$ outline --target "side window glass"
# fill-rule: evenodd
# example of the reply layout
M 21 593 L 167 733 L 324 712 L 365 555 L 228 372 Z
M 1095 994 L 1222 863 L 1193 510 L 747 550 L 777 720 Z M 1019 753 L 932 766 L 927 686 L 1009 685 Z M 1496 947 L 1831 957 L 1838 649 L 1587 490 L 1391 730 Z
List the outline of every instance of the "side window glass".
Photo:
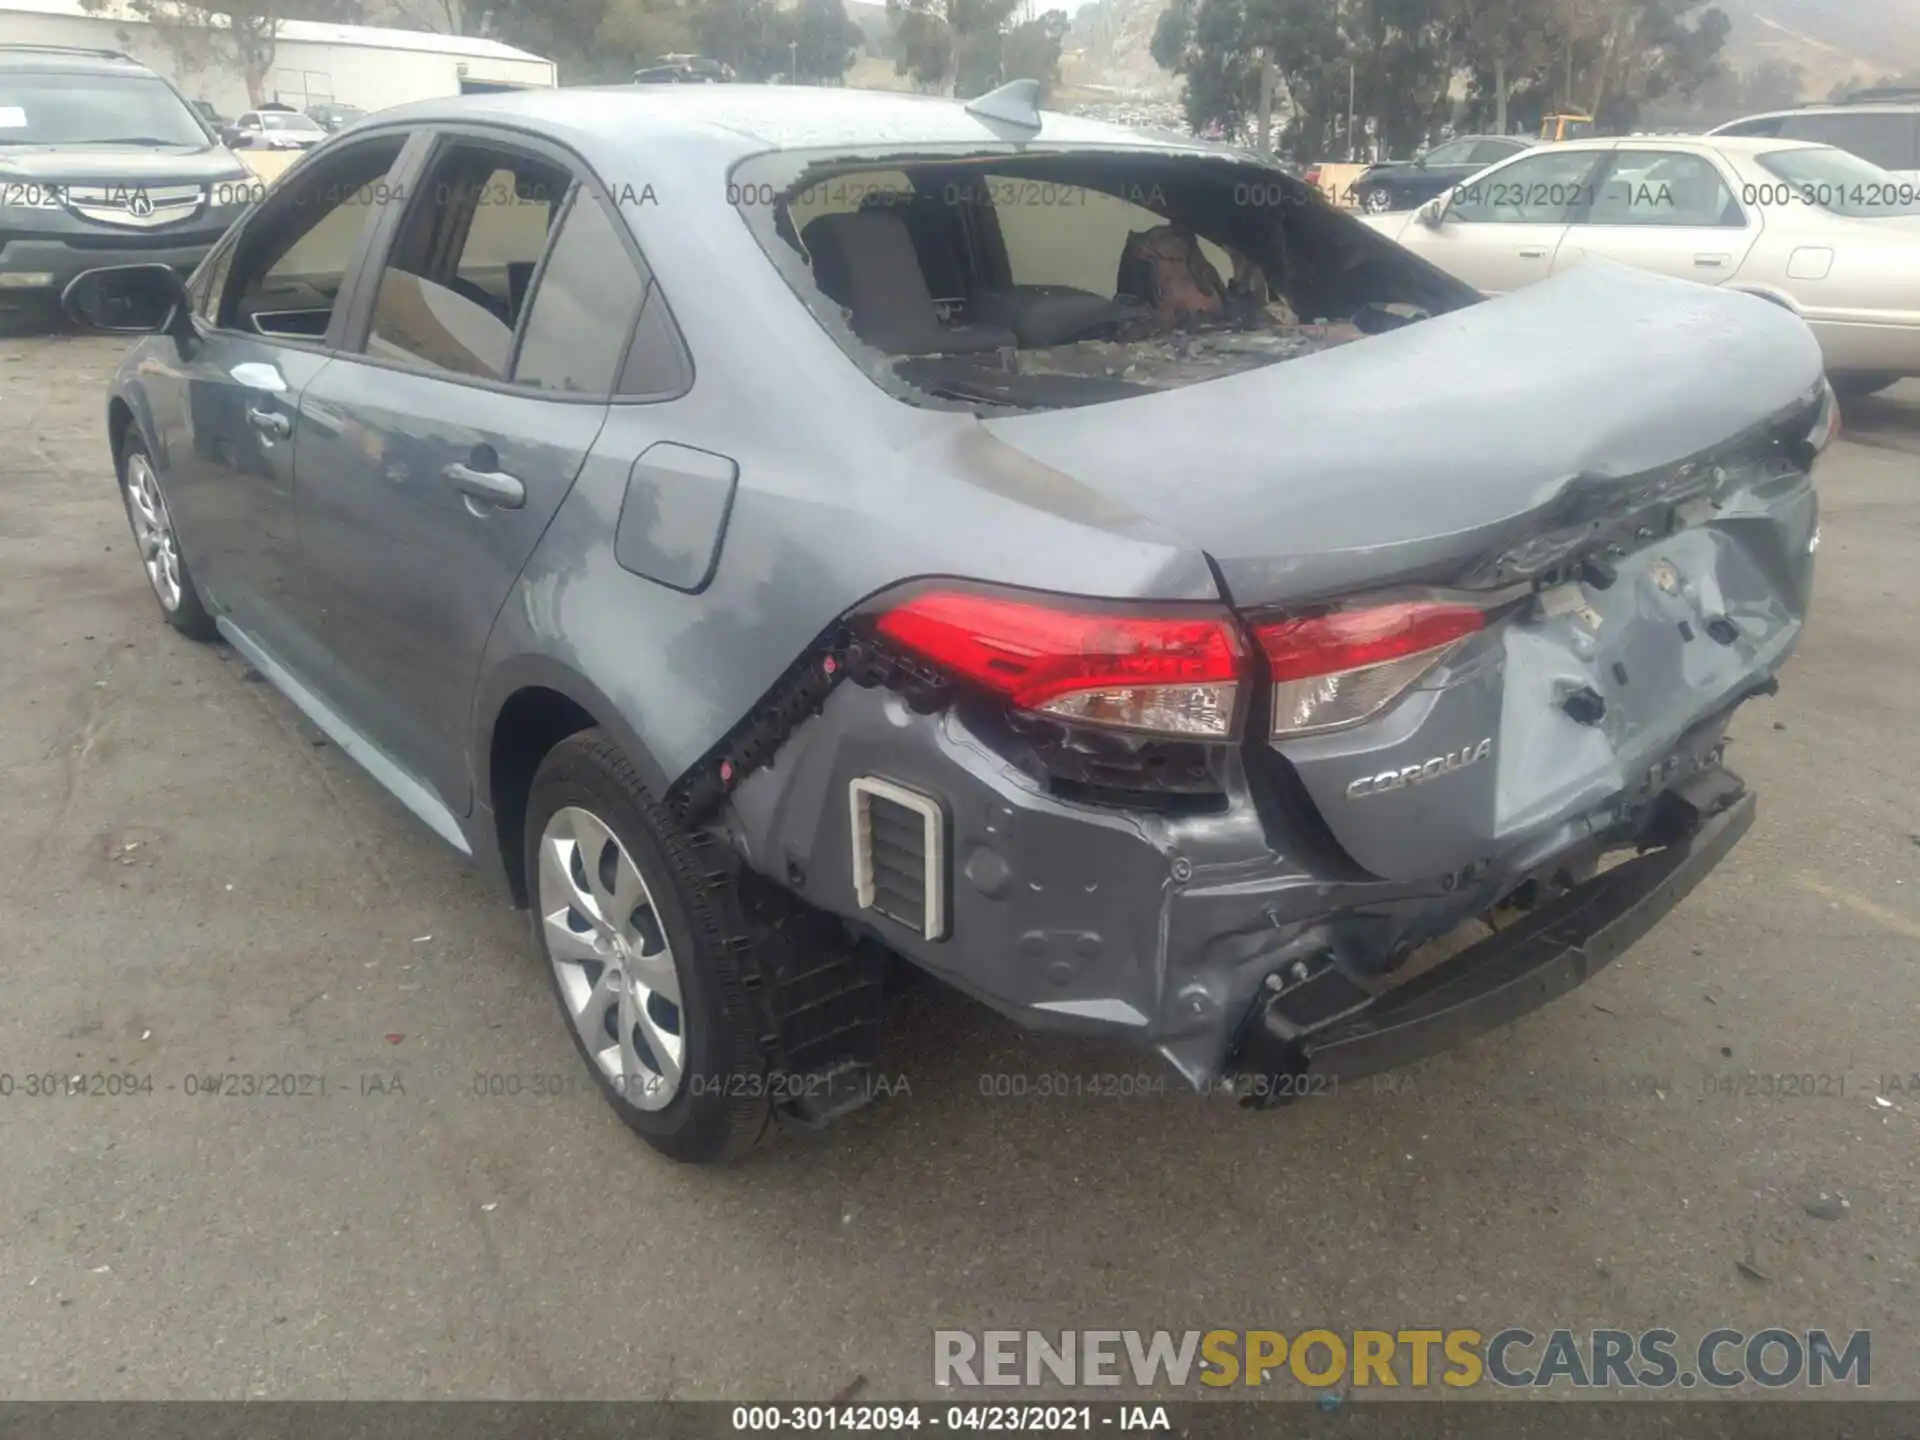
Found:
M 577 192 L 557 234 L 532 301 L 514 372 L 515 382 L 553 391 L 606 395 L 612 390 L 631 333 L 646 294 L 646 279 L 637 269 L 605 207 L 588 191 Z
M 685 391 L 692 381 L 691 363 L 677 328 L 669 313 L 658 285 L 651 283 L 617 389 L 619 395 L 633 397 L 663 397 L 677 395 Z
M 1730 136 L 1775 137 L 1780 135 L 1783 121 L 1781 117 L 1777 116 L 1742 122 L 1724 127 L 1714 133 Z
M 1834 145 L 1887 170 L 1910 170 L 1916 167 L 1914 122 L 1911 116 L 1889 113 L 1861 114 L 1838 114 L 1829 113 L 1791 117 L 1782 127 L 1783 136 Z
M 1473 148 L 1470 163 L 1485 165 L 1491 165 L 1507 158 L 1514 153 L 1517 147 L 1502 141 L 1490 140 L 1477 143 Z
M 1708 227 L 1744 223 L 1737 204 L 1715 167 L 1699 156 L 1653 152 L 1620 152 L 1593 200 L 1587 223 L 1598 225 L 1635 225 Z
M 459 142 L 442 148 L 413 196 L 381 275 L 366 346 L 369 355 L 486 379 L 507 379 L 514 338 L 533 276 L 571 177 L 555 165 L 477 143 Z
M 254 213 L 229 251 L 231 268 L 223 293 L 216 290 L 220 325 L 276 337 L 314 341 L 326 336 L 338 296 L 361 236 L 382 204 L 392 198 L 385 180 L 406 139 L 397 135 L 368 141 L 284 185 Z
M 1476 142 L 1468 141 L 1452 141 L 1428 151 L 1424 158 L 1428 165 L 1439 166 L 1469 163 L 1470 157 L 1475 150 Z
M 1564 224 L 1572 212 L 1590 202 L 1591 194 L 1587 179 L 1598 156 L 1595 151 L 1569 151 L 1527 157 L 1455 189 L 1447 213 L 1449 219 L 1472 223 L 1521 224 Z

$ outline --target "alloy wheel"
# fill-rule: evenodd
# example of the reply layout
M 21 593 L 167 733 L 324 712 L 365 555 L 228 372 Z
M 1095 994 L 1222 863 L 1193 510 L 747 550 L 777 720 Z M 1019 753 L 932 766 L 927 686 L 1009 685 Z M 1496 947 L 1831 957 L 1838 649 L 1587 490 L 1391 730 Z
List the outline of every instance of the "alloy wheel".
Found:
M 568 806 L 557 810 L 544 828 L 539 845 L 538 890 L 541 930 L 566 1008 L 595 1064 L 620 1096 L 640 1110 L 664 1109 L 682 1089 L 688 1053 L 687 1021 L 675 959 L 651 893 L 627 849 L 602 820 L 583 808 Z
M 169 511 L 147 455 L 136 451 L 127 457 L 124 498 L 141 558 L 159 602 L 169 614 L 179 609 L 183 595 L 178 547 Z
M 1368 213 L 1377 214 L 1384 213 L 1391 209 L 1392 197 L 1388 191 L 1376 188 L 1368 191 L 1364 197 L 1365 207 Z

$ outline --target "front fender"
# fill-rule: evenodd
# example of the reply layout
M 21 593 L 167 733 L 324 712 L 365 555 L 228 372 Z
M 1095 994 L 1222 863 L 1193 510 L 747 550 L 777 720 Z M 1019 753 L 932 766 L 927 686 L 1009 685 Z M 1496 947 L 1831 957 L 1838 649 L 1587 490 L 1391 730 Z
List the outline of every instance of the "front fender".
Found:
M 150 393 L 131 356 L 124 364 L 111 390 L 107 407 L 108 435 L 113 438 L 112 414 L 116 403 L 124 405 L 131 415 L 131 429 L 138 434 L 155 467 L 164 474 L 171 466 L 171 456 L 164 428 L 156 422 Z M 117 466 L 121 446 L 115 445 L 114 458 Z

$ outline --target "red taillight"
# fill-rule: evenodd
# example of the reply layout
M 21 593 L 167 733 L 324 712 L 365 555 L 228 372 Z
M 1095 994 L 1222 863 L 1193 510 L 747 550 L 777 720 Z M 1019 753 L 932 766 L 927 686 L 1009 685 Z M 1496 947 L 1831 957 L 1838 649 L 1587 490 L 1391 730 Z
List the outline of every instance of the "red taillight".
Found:
M 1461 639 L 1484 628 L 1486 615 L 1474 606 L 1427 602 L 1409 602 L 1270 623 L 1256 630 L 1274 682 L 1272 728 L 1274 736 L 1305 734 L 1349 725 L 1373 716 L 1402 695 Z
M 1205 738 L 1229 736 L 1246 652 L 1235 629 L 1225 617 L 1163 618 L 1106 614 L 968 593 L 932 590 L 882 613 L 876 627 L 882 636 L 947 670 L 1005 697 L 1012 705 L 1086 723 Z
M 1485 613 L 1472 606 L 1411 602 L 1361 610 L 1338 611 L 1316 617 L 1283 621 L 1261 627 L 1257 633 L 1267 656 L 1271 677 L 1277 681 L 1306 678 L 1373 665 L 1444 646 L 1485 627 Z
M 1301 177 L 1306 184 L 1318 186 L 1321 174 L 1321 167 L 1316 165 L 1305 168 Z

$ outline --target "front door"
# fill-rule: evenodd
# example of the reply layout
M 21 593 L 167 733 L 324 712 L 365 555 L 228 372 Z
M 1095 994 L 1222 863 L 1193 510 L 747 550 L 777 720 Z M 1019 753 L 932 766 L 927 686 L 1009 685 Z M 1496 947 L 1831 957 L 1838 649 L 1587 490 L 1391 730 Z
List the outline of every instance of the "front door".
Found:
M 351 273 L 374 209 L 374 183 L 384 177 L 399 155 L 402 137 L 387 137 L 349 148 L 267 201 L 216 253 L 205 276 L 196 276 L 198 342 L 181 365 L 184 444 L 171 457 L 170 494 L 195 573 L 212 606 L 289 668 L 312 680 L 324 669 L 327 651 L 301 583 L 295 526 L 297 419 L 301 395 L 329 362 L 328 340 L 345 276 Z
M 1571 216 L 1590 196 L 1588 178 L 1606 152 L 1580 150 L 1527 155 L 1476 177 L 1451 191 L 1440 225 L 1431 228 L 1415 221 L 1401 237 L 1401 242 L 1484 293 L 1500 294 L 1548 277 Z
M 606 203 L 554 156 L 471 135 L 441 139 L 379 270 L 356 354 L 341 356 L 307 387 L 301 402 L 301 544 L 310 586 L 325 617 L 339 704 L 375 746 L 457 815 L 472 799 L 466 751 L 478 662 L 498 611 L 605 424 L 611 391 L 644 294 Z

